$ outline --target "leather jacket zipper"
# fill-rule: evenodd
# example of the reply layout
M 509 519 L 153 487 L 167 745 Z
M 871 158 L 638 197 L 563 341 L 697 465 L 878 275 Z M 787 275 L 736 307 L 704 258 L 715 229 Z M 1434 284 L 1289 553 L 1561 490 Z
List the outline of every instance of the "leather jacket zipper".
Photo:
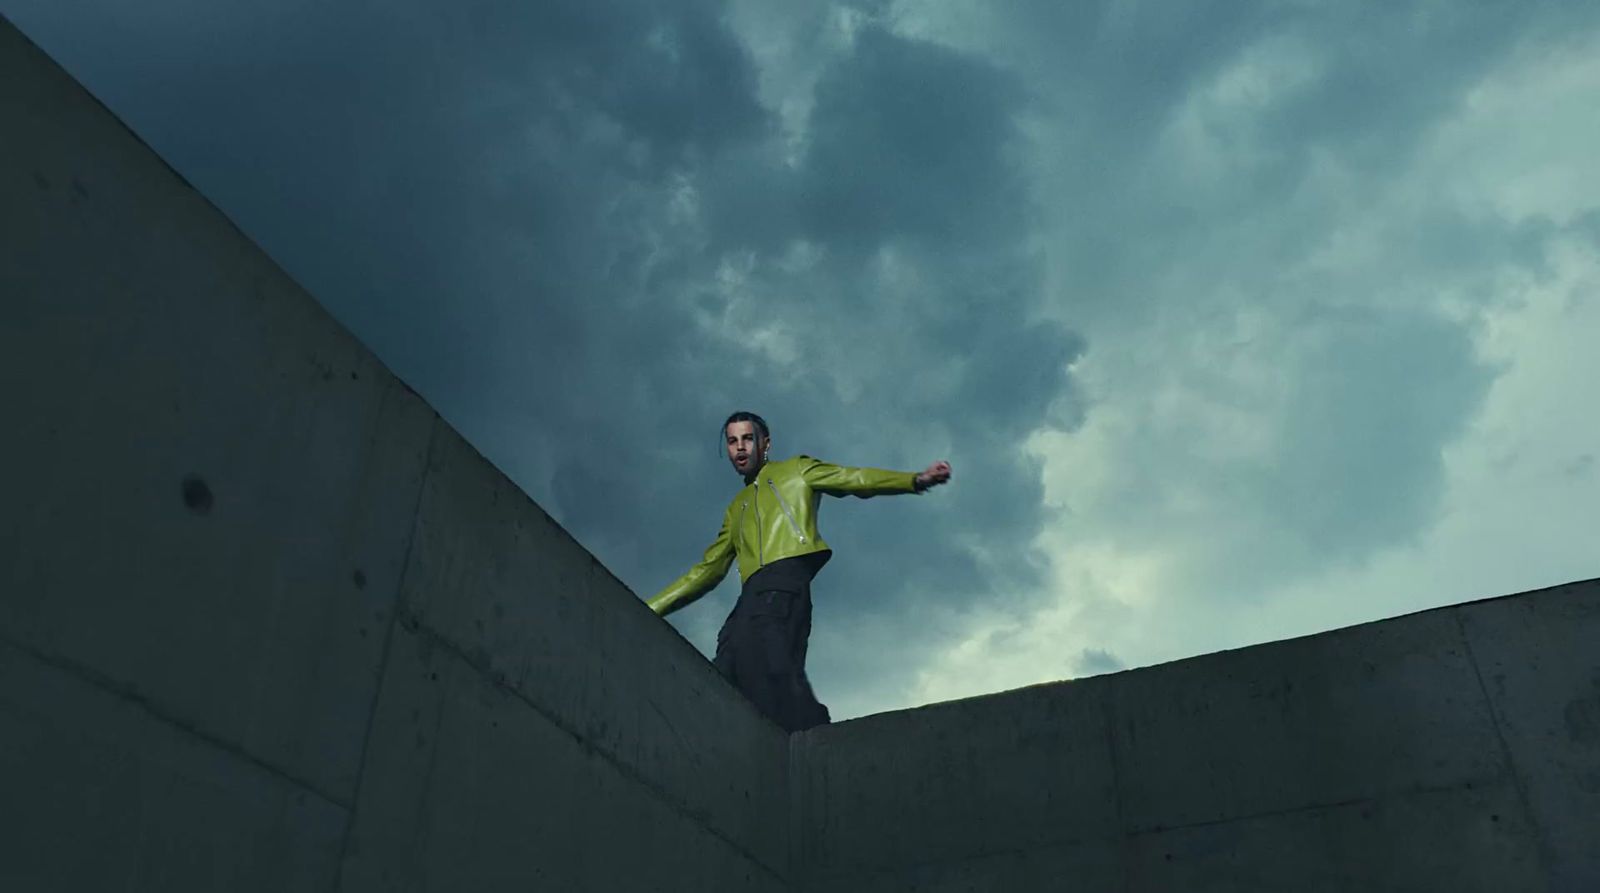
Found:
M 767 482 L 779 504 L 794 534 L 801 543 L 806 542 L 806 537 L 800 530 L 794 517 L 786 503 L 783 499 L 772 479 L 768 477 Z
M 758 486 L 752 490 L 752 498 L 755 503 L 755 509 L 757 517 L 758 568 L 764 566 L 764 528 L 761 516 L 759 504 L 759 488 Z
M 740 535 L 742 536 L 744 529 L 744 521 L 749 509 L 749 501 L 744 501 L 741 505 L 741 515 L 739 525 Z M 762 564 L 761 557 L 762 546 L 761 542 L 761 538 L 758 531 L 757 541 L 758 547 L 758 567 Z M 759 505 L 758 507 L 758 528 L 759 526 Z

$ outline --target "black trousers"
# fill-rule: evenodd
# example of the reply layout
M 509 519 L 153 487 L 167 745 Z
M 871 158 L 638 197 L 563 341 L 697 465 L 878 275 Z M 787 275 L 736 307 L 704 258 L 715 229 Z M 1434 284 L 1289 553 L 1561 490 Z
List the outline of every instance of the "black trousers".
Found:
M 811 623 L 812 608 L 809 584 L 799 585 L 792 591 L 746 586 L 718 634 L 714 666 L 764 714 L 788 732 L 799 731 L 831 721 L 828 709 L 816 699 L 804 668 Z

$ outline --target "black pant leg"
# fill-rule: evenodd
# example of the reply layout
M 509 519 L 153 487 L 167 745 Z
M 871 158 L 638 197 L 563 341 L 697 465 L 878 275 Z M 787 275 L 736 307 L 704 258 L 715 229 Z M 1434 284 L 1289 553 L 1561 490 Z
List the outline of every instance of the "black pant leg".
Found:
M 765 715 L 787 731 L 797 731 L 830 721 L 827 709 L 817 701 L 804 671 L 811 615 L 809 593 L 769 590 L 743 593 L 720 633 L 714 665 Z
M 737 626 L 741 615 L 740 608 L 745 602 L 742 593 L 719 630 L 713 665 L 728 680 L 736 684 L 736 672 L 735 659 L 737 640 Z
M 803 592 L 796 594 L 795 617 L 791 627 L 791 668 L 790 684 L 793 688 L 792 701 L 793 709 L 790 730 L 796 731 L 831 722 L 831 717 L 828 708 L 817 699 L 805 670 L 812 615 L 812 603 L 808 585 Z

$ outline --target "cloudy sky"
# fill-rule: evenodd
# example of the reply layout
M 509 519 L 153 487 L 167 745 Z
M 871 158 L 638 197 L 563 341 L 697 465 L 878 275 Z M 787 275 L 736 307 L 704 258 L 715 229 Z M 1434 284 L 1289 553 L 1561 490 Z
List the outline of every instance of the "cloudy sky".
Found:
M 827 501 L 823 527 L 838 552 L 817 583 L 810 675 L 837 718 L 1151 664 L 1600 574 L 1600 28 L 1600 3 L 1575 2 L 1140 2 L 782 2 L 417 0 L 251 3 L 238 0 L 0 0 L 0 9 L 109 105 L 643 598 L 698 559 L 739 480 L 718 455 L 717 424 L 732 409 L 758 410 L 774 425 L 775 453 L 911 470 L 948 457 L 954 483 L 922 498 Z M 737 591 L 737 577 L 669 621 L 706 653 Z

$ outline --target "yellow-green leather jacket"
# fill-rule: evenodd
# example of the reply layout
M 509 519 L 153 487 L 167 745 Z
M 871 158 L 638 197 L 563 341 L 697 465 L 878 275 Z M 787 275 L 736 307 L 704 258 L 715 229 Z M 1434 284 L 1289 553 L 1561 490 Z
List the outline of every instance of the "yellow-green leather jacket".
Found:
M 773 561 L 831 549 L 817 533 L 817 513 L 821 494 L 864 497 L 918 492 L 915 485 L 916 473 L 835 465 L 804 455 L 764 464 L 754 480 L 738 492 L 726 510 L 720 531 L 698 564 L 647 601 L 650 607 L 661 616 L 692 603 L 722 581 L 736 556 L 742 581 Z

